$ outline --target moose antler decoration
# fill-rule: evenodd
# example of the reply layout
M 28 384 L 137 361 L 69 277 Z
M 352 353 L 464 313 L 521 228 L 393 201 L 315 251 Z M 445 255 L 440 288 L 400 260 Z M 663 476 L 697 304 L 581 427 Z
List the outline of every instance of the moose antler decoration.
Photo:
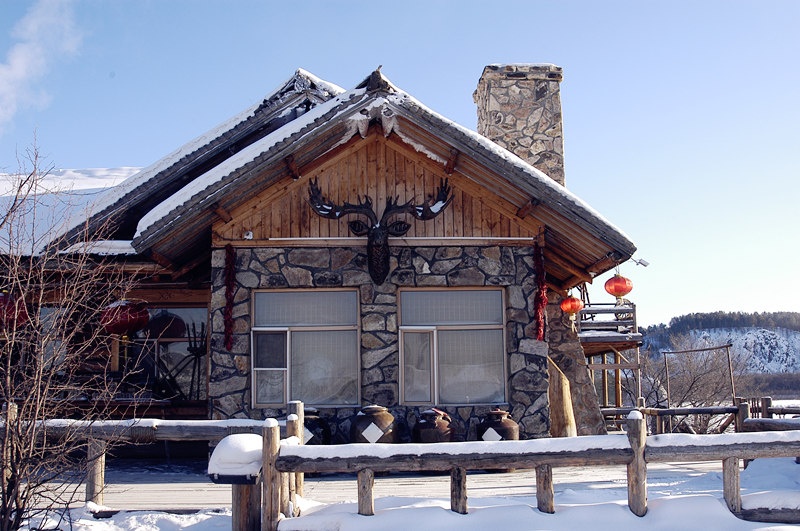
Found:
M 385 208 L 379 220 L 374 210 L 371 198 L 365 195 L 363 201 L 359 196 L 357 205 L 345 202 L 341 205 L 334 204 L 323 196 L 316 179 L 309 182 L 309 201 L 313 211 L 320 216 L 329 219 L 338 219 L 350 214 L 362 215 L 368 218 L 369 224 L 359 219 L 348 222 L 350 232 L 355 236 L 368 236 L 367 247 L 368 269 L 373 281 L 380 286 L 388 275 L 390 253 L 388 243 L 388 236 L 400 237 L 406 234 L 412 225 L 402 220 L 389 221 L 392 217 L 401 214 L 410 214 L 415 218 L 423 221 L 435 218 L 449 205 L 453 198 L 448 180 L 442 179 L 436 193 L 435 199 L 432 195 L 421 205 L 413 205 L 411 200 L 402 204 L 398 204 L 398 197 L 387 199 Z

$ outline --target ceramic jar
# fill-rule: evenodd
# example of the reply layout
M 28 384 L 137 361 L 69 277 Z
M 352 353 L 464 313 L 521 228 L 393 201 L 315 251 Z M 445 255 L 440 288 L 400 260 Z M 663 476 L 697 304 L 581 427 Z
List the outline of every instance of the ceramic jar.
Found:
M 355 415 L 351 421 L 350 434 L 350 441 L 354 443 L 394 443 L 398 442 L 398 434 L 396 429 L 394 416 L 390 413 L 386 407 L 375 405 L 363 407 L 360 412 Z
M 427 443 L 434 442 L 449 442 L 453 440 L 453 429 L 450 425 L 451 421 L 451 417 L 445 412 L 436 408 L 432 408 L 424 411 L 420 414 L 420 418 L 414 426 L 412 430 L 412 441 L 417 442 Z
M 508 412 L 498 409 L 494 409 L 486 414 L 486 416 L 477 427 L 477 434 L 478 440 L 492 441 L 503 440 L 519 440 L 519 426 L 514 420 L 510 418 Z

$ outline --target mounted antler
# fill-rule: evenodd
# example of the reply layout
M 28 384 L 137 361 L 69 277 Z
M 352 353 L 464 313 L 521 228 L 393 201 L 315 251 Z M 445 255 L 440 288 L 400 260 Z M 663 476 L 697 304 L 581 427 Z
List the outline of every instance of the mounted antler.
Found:
M 323 195 L 316 179 L 309 182 L 309 201 L 313 211 L 322 217 L 330 219 L 338 219 L 349 214 L 363 215 L 369 219 L 370 225 L 358 219 L 350 221 L 347 226 L 355 236 L 368 236 L 367 250 L 369 273 L 375 284 L 382 284 L 388 275 L 390 254 L 388 243 L 388 236 L 400 237 L 406 234 L 412 225 L 403 220 L 389 221 L 394 215 L 409 214 L 420 220 L 427 220 L 435 218 L 449 205 L 453 198 L 448 180 L 442 179 L 435 198 L 431 195 L 422 205 L 413 205 L 411 200 L 402 204 L 398 204 L 398 198 L 388 198 L 382 215 L 379 221 L 372 205 L 372 199 L 365 195 L 363 200 L 359 197 L 357 206 L 347 202 L 339 206 L 326 199 Z

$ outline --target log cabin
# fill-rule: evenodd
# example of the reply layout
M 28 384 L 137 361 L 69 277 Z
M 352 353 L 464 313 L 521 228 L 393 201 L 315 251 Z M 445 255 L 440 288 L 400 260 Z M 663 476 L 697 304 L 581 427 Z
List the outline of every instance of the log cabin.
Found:
M 58 235 L 57 244 L 66 250 L 81 244 L 87 229 L 111 225 L 114 231 L 100 245 L 127 267 L 142 266 L 151 271 L 128 296 L 146 302 L 150 316 L 148 325 L 134 335 L 134 343 L 151 357 L 147 396 L 162 415 L 213 419 L 282 417 L 288 401 L 299 400 L 315 408 L 330 426 L 332 441 L 346 441 L 352 420 L 362 407 L 373 403 L 388 408 L 397 421 L 397 431 L 405 438 L 421 412 L 434 406 L 448 413 L 461 439 L 474 439 L 477 425 L 486 412 L 499 407 L 510 412 L 524 438 L 548 436 L 564 408 L 574 413 L 579 434 L 602 433 L 604 425 L 580 340 L 558 305 L 567 292 L 630 259 L 637 248 L 623 232 L 567 189 L 564 172 L 560 88 L 562 68 L 548 64 L 487 65 L 473 97 L 478 107 L 477 133 L 443 117 L 390 82 L 379 69 L 348 91 L 301 70 L 255 105 L 179 148 L 105 193 L 87 219 Z M 567 397 L 556 401 L 552 383 L 560 379 L 567 383 Z

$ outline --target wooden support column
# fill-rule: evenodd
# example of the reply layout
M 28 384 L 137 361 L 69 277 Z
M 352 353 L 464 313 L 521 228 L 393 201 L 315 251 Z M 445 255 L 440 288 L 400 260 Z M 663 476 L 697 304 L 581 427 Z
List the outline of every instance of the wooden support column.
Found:
M 358 514 L 368 516 L 374 515 L 374 499 L 373 495 L 374 477 L 374 472 L 370 469 L 363 469 L 358 471 L 357 478 L 358 500 Z
M 555 513 L 554 504 L 554 492 L 552 470 L 552 466 L 548 464 L 539 465 L 535 468 L 536 480 L 536 489 L 537 507 L 539 511 L 551 514 Z
M 451 469 L 450 476 L 451 506 L 451 511 L 461 514 L 468 514 L 467 491 L 466 469 L 461 467 L 455 467 Z
M 115 372 L 120 370 L 120 341 L 118 337 L 114 336 L 111 341 L 110 362 L 110 370 Z
M 295 512 L 297 507 L 296 490 L 296 477 L 297 473 L 291 472 L 281 474 L 285 477 L 283 481 L 283 487 L 281 497 L 281 505 L 283 514 L 289 517 L 296 516 Z M 296 437 L 299 430 L 298 418 L 296 414 L 290 413 L 286 419 L 286 433 L 287 437 Z
M 772 406 L 772 401 L 773 401 L 772 397 L 761 397 L 761 418 L 773 418 L 773 413 L 769 410 Z
M 261 512 L 260 512 L 262 492 L 262 486 L 258 484 L 232 484 L 232 498 L 231 527 L 232 531 L 258 531 L 261 527 Z
M 97 439 L 89 439 L 87 445 L 87 460 L 88 470 L 86 484 L 86 501 L 95 503 L 102 506 L 104 502 L 104 481 L 107 443 L 105 440 Z
M 297 418 L 297 428 L 296 433 L 290 434 L 297 436 L 301 444 L 305 443 L 304 405 L 302 401 L 291 401 L 287 403 L 287 415 L 295 415 Z M 297 496 L 303 496 L 304 473 L 298 472 L 294 474 L 295 487 L 294 489 Z
M 3 406 L 5 419 L 4 420 L 4 430 L 5 435 L 2 439 L 2 465 L 3 485 L 11 478 L 13 473 L 10 465 L 12 458 L 12 444 L 13 436 L 16 432 L 16 425 L 18 417 L 18 405 L 14 402 L 6 402 Z
M 750 417 L 749 402 L 748 404 L 747 400 L 740 399 L 738 406 L 739 411 L 738 412 L 735 423 L 735 431 L 740 432 L 744 431 L 744 423 L 745 419 L 749 419 Z
M 730 511 L 735 514 L 739 514 L 742 509 L 742 504 L 740 488 L 740 478 L 739 459 L 736 457 L 729 457 L 722 460 L 723 470 L 723 491 L 724 499 Z
M 644 455 L 646 436 L 646 424 L 642 415 L 638 412 L 632 412 L 627 418 L 627 434 L 633 453 L 632 460 L 627 466 L 628 500 L 629 509 L 636 515 L 642 517 L 647 513 L 647 466 Z
M 280 429 L 277 420 L 273 418 L 265 419 L 262 435 L 263 440 L 262 455 L 263 462 L 262 469 L 261 531 L 277 531 L 279 517 L 280 489 L 281 485 L 280 474 L 275 468 L 275 464 L 280 448 Z

